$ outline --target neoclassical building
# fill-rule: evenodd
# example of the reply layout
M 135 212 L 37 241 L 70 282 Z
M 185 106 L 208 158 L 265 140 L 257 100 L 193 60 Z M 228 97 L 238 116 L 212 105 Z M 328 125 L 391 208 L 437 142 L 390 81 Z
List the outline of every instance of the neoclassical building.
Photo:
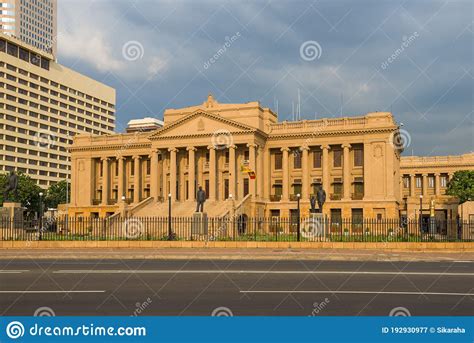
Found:
M 195 209 L 195 195 L 198 187 L 202 187 L 208 195 L 204 210 L 211 216 L 223 216 L 231 212 L 245 213 L 249 216 L 288 217 L 296 214 L 297 199 L 299 194 L 302 213 L 307 215 L 310 205 L 309 199 L 321 186 L 326 192 L 328 198 L 323 212 L 332 218 L 397 218 L 401 215 L 412 215 L 418 194 L 443 196 L 443 209 L 454 210 L 457 205 L 456 200 L 442 195 L 447 180 L 456 169 L 474 168 L 472 155 L 464 157 L 433 158 L 432 166 L 421 158 L 401 158 L 402 149 L 396 144 L 399 128 L 390 112 L 376 112 L 360 116 L 286 122 L 278 122 L 277 114 L 255 102 L 240 104 L 221 104 L 210 95 L 201 105 L 177 109 L 167 109 L 164 113 L 164 126 L 156 130 L 102 136 L 90 135 L 77 135 L 71 148 L 72 170 L 71 202 L 67 211 L 74 216 L 107 216 L 121 212 L 134 216 L 167 216 L 170 196 L 174 216 L 191 216 Z M 450 159 L 463 160 L 455 167 Z M 436 182 L 432 188 L 431 174 Z M 418 187 L 421 175 L 422 188 Z

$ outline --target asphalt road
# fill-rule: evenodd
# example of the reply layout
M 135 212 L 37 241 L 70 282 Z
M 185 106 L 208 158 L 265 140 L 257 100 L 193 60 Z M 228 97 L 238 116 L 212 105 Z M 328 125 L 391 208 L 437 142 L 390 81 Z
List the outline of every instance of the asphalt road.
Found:
M 74 315 L 189 315 L 231 314 L 235 316 L 250 315 L 293 315 L 298 316 L 327 315 L 375 315 L 387 316 L 392 310 L 398 314 L 455 316 L 474 315 L 474 262 L 400 262 L 320 261 L 189 261 L 85 260 L 52 261 L 48 260 L 2 260 L 0 264 L 0 311 L 2 315 L 33 315 L 36 310 L 39 314 Z

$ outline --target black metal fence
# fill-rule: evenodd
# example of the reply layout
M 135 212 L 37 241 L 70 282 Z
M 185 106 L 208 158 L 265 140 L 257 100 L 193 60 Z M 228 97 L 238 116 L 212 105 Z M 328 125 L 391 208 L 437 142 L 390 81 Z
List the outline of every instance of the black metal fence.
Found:
M 167 217 L 143 217 L 77 218 L 63 217 L 38 220 L 11 220 L 7 218 L 0 218 L 0 240 L 6 241 L 17 240 L 69 240 L 151 240 L 216 241 L 299 241 L 358 242 L 407 242 L 474 241 L 474 222 L 458 220 L 422 220 L 390 219 L 377 220 L 373 219 L 346 219 L 332 220 L 322 217 L 282 218 L 251 218 L 243 215 L 238 217 L 215 218 L 197 217 L 173 217 L 170 222 Z

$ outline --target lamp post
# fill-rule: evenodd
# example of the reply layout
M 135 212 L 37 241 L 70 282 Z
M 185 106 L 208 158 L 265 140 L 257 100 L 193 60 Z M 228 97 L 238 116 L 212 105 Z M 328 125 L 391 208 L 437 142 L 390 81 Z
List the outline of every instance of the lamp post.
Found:
M 42 233 L 43 215 L 43 194 L 41 191 L 39 194 L 40 199 L 39 208 L 39 217 L 38 236 L 38 240 L 42 240 Z
M 422 201 L 423 203 L 423 195 L 420 195 L 420 206 L 419 213 L 420 211 L 419 218 L 420 232 L 422 232 L 423 228 L 422 224 L 423 216 Z
M 169 193 L 168 196 L 168 233 L 168 240 L 173 240 L 172 230 L 172 226 L 171 222 L 172 218 L 171 198 L 171 193 Z
M 301 196 L 298 192 L 297 197 L 297 240 L 299 243 L 300 239 L 300 205 L 300 200 Z

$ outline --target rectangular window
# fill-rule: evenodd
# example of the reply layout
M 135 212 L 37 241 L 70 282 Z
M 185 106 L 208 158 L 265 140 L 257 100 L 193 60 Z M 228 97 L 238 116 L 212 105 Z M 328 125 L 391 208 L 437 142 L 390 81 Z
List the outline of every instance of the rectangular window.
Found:
M 416 179 L 416 188 L 422 188 L 422 177 L 417 176 Z
M 301 196 L 302 190 L 302 185 L 298 183 L 294 183 L 296 184 L 293 184 L 293 194 L 295 195 L 300 194 Z
M 321 168 L 322 166 L 322 152 L 320 151 L 313 151 L 313 168 Z
M 363 150 L 362 148 L 358 148 L 354 150 L 354 166 L 357 167 L 362 167 L 363 165 L 364 159 Z
M 404 176 L 403 179 L 403 185 L 405 189 L 409 189 L 410 187 L 410 177 L 408 176 Z
M 364 192 L 364 183 L 362 182 L 357 182 L 355 183 L 354 184 L 354 192 L 356 197 L 360 197 L 363 196 Z
M 282 157 L 283 157 L 282 153 L 279 152 L 274 155 L 275 161 L 274 169 L 277 170 L 281 170 L 282 168 Z
M 428 179 L 428 187 L 430 188 L 434 188 L 435 186 L 435 180 L 434 176 L 429 176 Z
M 151 162 L 148 158 L 146 161 L 146 175 L 150 175 L 151 169 Z
M 331 219 L 331 226 L 334 228 L 339 228 L 342 223 L 342 213 L 341 209 L 331 209 L 330 213 Z
M 342 150 L 334 150 L 333 153 L 333 167 L 338 168 L 342 167 Z
M 224 181 L 224 199 L 228 199 L 229 197 L 229 181 L 230 180 L 226 179 Z
M 246 177 L 243 181 L 243 192 L 244 197 L 249 194 L 249 179 L 247 178 Z
M 339 196 L 342 195 L 343 191 L 343 184 L 341 183 L 334 183 L 333 186 L 334 190 L 334 194 Z
M 294 150 L 293 152 L 294 160 L 293 158 L 294 165 L 294 169 L 301 169 L 302 164 L 302 160 L 301 153 L 299 150 Z
M 445 176 L 441 176 L 440 179 L 440 183 L 441 187 L 446 188 L 447 186 L 447 177 Z
M 135 166 L 135 162 L 133 159 L 130 163 L 130 175 L 133 176 L 134 176 Z

